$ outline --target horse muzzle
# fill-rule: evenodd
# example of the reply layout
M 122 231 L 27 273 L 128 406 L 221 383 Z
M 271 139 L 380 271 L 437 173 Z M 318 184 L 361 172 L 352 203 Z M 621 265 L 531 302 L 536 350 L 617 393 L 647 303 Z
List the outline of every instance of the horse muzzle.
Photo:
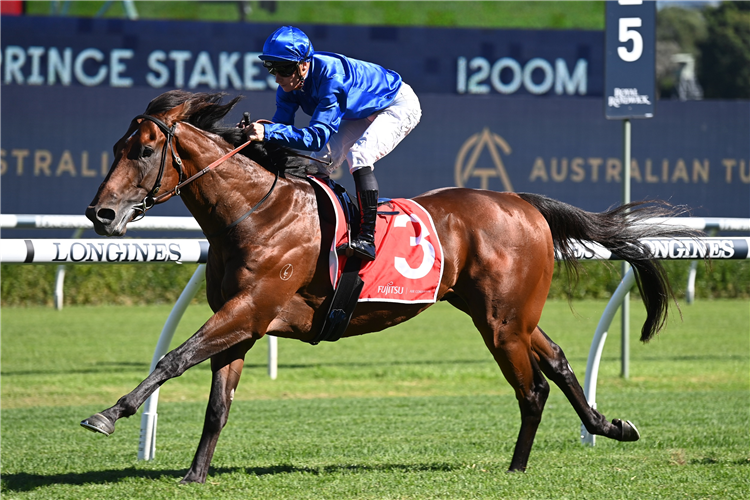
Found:
M 93 222 L 96 233 L 100 235 L 109 236 L 121 236 L 125 234 L 127 230 L 127 223 L 130 219 L 129 215 L 134 211 L 130 210 L 124 215 L 118 214 L 118 211 L 114 209 L 97 205 L 90 205 L 85 212 L 86 217 Z

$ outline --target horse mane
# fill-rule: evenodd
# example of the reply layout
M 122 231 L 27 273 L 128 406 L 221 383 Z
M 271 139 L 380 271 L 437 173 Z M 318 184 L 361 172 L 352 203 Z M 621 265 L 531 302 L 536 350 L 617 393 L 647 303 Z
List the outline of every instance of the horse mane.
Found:
M 244 96 L 238 96 L 223 104 L 222 101 L 227 93 L 194 93 L 182 90 L 171 90 L 160 95 L 153 99 L 146 108 L 145 114 L 154 115 L 166 112 L 184 104 L 180 114 L 175 118 L 179 121 L 184 121 L 204 131 L 218 135 L 235 148 L 245 142 L 246 138 L 242 130 L 234 126 L 227 126 L 220 122 L 235 106 Z M 317 171 L 317 168 L 312 168 L 309 162 L 295 155 L 293 151 L 287 148 L 270 143 L 254 143 L 240 151 L 242 154 L 268 170 L 282 175 L 289 170 L 296 174 L 303 174 L 307 170 Z
M 238 96 L 224 104 L 220 104 L 226 93 L 194 93 L 182 90 L 172 90 L 159 95 L 150 102 L 144 114 L 153 115 L 164 113 L 183 104 L 182 112 L 175 118 L 179 121 L 184 121 L 193 125 L 202 130 L 213 133 L 220 132 L 227 128 L 218 122 L 243 98 Z

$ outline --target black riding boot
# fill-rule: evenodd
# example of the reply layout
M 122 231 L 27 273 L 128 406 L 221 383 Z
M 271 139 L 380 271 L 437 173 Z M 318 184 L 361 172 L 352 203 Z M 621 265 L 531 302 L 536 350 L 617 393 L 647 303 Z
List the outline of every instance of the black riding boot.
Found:
M 374 235 L 377 215 L 378 193 L 379 195 L 378 186 L 371 167 L 365 167 L 354 172 L 354 176 L 360 211 L 360 227 L 359 234 L 350 242 L 350 246 L 356 256 L 365 261 L 372 261 L 376 258 L 375 239 Z

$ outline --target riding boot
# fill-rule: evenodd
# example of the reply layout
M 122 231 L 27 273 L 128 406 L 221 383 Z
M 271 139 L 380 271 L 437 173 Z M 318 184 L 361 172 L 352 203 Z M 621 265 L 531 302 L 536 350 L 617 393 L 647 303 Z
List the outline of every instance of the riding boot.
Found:
M 375 239 L 374 235 L 377 215 L 378 197 L 378 189 L 371 189 L 357 192 L 360 211 L 360 229 L 358 234 L 350 243 L 350 247 L 353 251 L 355 256 L 359 257 L 364 261 L 370 261 L 374 260 L 376 256 Z

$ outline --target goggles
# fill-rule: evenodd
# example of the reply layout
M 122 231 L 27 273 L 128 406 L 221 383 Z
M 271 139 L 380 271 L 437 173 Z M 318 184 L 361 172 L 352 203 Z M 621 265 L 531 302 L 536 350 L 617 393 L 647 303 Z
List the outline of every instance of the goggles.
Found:
M 268 70 L 271 75 L 278 75 L 282 77 L 287 78 L 293 75 L 297 69 L 299 63 L 292 62 L 264 61 L 263 66 Z

